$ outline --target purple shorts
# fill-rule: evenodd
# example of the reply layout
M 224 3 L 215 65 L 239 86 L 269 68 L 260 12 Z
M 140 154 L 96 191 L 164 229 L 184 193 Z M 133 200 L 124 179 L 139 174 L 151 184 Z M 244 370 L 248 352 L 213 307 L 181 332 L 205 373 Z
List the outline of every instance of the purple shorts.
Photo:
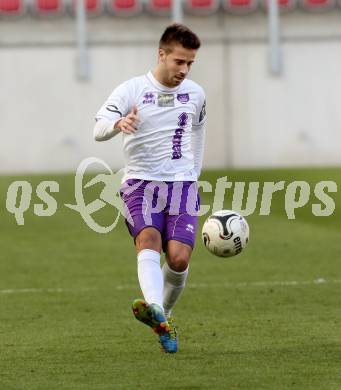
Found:
M 163 249 L 166 250 L 166 245 L 169 240 L 175 240 L 190 245 L 193 249 L 194 245 L 198 221 L 198 213 L 200 202 L 197 183 L 189 181 L 169 182 L 150 181 L 135 179 L 128 179 L 122 186 L 120 191 L 121 197 L 124 203 L 126 223 L 130 234 L 135 240 L 137 235 L 146 227 L 154 227 L 161 233 Z

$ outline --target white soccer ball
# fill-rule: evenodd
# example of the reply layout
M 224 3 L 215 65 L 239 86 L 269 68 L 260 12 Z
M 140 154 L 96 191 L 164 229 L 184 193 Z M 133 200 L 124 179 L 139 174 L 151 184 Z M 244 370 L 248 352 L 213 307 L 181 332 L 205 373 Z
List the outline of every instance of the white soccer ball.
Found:
M 239 254 L 246 246 L 249 240 L 249 227 L 245 218 L 238 213 L 232 210 L 221 210 L 214 213 L 209 217 L 208 217 L 203 226 L 202 233 L 202 240 L 207 249 L 216 256 L 225 257 L 230 257 Z

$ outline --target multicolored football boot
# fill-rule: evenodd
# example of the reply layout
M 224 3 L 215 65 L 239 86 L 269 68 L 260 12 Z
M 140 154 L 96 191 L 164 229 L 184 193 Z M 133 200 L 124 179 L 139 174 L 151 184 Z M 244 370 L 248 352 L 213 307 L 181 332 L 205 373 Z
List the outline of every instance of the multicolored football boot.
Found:
M 159 341 L 161 345 L 161 350 L 165 352 L 172 353 L 178 352 L 177 351 L 178 341 L 177 332 L 174 320 L 172 317 L 168 317 L 167 322 L 168 320 L 168 324 L 169 332 L 159 336 Z
M 156 304 L 149 304 L 141 299 L 137 299 L 132 303 L 132 308 L 134 315 L 136 319 L 151 327 L 155 333 L 159 334 L 159 340 L 161 345 L 161 349 L 165 352 L 172 353 L 177 352 L 177 342 L 176 331 L 174 326 L 172 322 L 170 324 L 167 320 L 161 307 Z

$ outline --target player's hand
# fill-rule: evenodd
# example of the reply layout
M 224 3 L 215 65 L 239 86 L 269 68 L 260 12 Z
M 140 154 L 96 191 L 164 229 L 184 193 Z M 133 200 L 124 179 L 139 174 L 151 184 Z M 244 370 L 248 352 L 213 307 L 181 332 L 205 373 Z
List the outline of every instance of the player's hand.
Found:
M 137 108 L 138 107 L 134 106 L 127 116 L 122 118 L 116 123 L 115 128 L 116 128 L 120 129 L 123 133 L 128 134 L 133 134 L 136 132 L 139 120 L 138 119 L 138 113 Z

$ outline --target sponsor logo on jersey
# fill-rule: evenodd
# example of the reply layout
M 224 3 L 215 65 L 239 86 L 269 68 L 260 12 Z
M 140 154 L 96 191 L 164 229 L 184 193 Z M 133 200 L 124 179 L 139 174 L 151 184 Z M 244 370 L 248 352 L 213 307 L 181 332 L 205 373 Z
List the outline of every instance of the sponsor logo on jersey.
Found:
M 189 94 L 187 93 L 183 93 L 181 94 L 177 94 L 177 100 L 183 104 L 187 103 L 189 100 Z
M 145 104 L 155 104 L 155 100 L 154 95 L 152 92 L 148 92 L 146 93 L 145 93 L 143 97 L 144 97 L 144 99 L 142 103 Z
M 161 107 L 174 107 L 174 95 L 172 94 L 158 94 L 158 106 Z

